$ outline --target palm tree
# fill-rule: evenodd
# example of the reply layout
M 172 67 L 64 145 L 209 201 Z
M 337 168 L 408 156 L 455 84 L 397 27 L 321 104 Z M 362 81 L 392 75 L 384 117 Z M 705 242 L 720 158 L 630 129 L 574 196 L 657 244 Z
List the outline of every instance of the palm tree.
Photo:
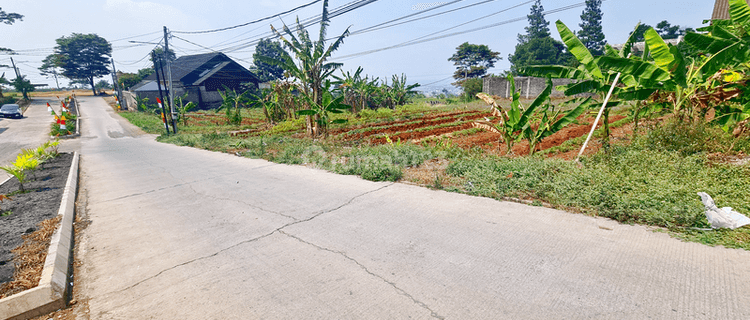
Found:
M 290 56 L 288 52 L 283 52 L 282 61 L 268 57 L 259 57 L 261 61 L 281 66 L 287 72 L 289 76 L 295 78 L 300 82 L 299 86 L 303 94 L 316 104 L 321 105 L 323 96 L 322 91 L 324 81 L 337 69 L 343 65 L 342 63 L 326 62 L 332 53 L 343 43 L 343 39 L 349 35 L 349 27 L 326 49 L 325 47 L 326 33 L 329 22 L 327 6 L 329 0 L 324 0 L 318 40 L 314 42 L 310 39 L 309 34 L 297 17 L 297 27 L 296 34 L 284 24 L 282 28 L 284 35 L 271 25 L 272 31 L 279 37 L 286 48 L 293 53 L 297 61 Z M 320 115 L 307 116 L 307 130 L 311 137 L 315 137 L 324 133 L 319 121 Z

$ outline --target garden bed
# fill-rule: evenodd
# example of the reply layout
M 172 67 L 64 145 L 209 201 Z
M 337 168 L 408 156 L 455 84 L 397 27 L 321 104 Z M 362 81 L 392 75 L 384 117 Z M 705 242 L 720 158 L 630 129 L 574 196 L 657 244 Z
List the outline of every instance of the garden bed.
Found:
M 26 250 L 21 250 L 18 255 L 10 251 L 24 244 L 24 236 L 34 233 L 39 227 L 40 222 L 56 218 L 67 179 L 73 157 L 73 153 L 61 153 L 60 155 L 43 163 L 36 172 L 30 174 L 30 179 L 24 185 L 24 189 L 28 192 L 18 193 L 19 184 L 17 179 L 12 178 L 0 186 L 0 194 L 9 195 L 12 200 L 0 203 L 0 297 L 17 292 L 17 287 L 10 282 L 13 278 L 15 267 L 14 261 L 29 261 L 23 255 Z M 44 258 L 38 264 L 44 264 Z M 42 251 L 46 256 L 46 249 Z

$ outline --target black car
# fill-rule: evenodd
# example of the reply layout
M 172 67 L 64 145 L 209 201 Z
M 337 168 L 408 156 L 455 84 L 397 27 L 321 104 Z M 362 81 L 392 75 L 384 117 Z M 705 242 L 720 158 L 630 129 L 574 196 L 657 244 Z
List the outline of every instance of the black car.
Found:
M 0 109 L 0 116 L 4 117 L 5 118 L 22 118 L 23 116 L 22 112 L 18 104 L 4 104 Z

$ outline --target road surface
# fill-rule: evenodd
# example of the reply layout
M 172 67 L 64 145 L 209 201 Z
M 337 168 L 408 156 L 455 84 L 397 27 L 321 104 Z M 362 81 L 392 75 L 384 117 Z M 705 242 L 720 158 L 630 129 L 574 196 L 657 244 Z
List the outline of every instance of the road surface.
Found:
M 750 252 L 685 243 L 642 226 L 632 226 L 561 211 L 427 189 L 399 183 L 372 182 L 299 166 L 290 166 L 154 142 L 154 136 L 144 135 L 117 116 L 101 98 L 81 97 L 83 119 L 81 143 L 82 189 L 78 199 L 86 204 L 84 215 L 91 221 L 78 245 L 82 259 L 78 282 L 91 319 L 627 319 L 750 319 Z

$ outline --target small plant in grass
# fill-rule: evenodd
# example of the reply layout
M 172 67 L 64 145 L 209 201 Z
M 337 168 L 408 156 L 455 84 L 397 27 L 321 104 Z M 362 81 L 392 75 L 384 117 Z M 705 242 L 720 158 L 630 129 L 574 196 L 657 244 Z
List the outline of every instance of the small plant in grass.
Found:
M 187 92 L 186 94 L 182 96 L 177 98 L 177 103 L 176 108 L 179 116 L 179 120 L 183 121 L 183 126 L 187 126 L 188 124 L 188 119 L 186 115 L 189 111 L 196 107 L 196 104 L 192 102 L 185 103 L 184 104 L 183 99 L 187 98 Z
M 242 107 L 250 104 L 252 102 L 248 96 L 250 94 L 248 90 L 238 95 L 235 90 L 231 89 L 231 90 L 225 87 L 225 91 L 219 91 L 220 95 L 222 96 L 223 102 L 221 106 L 216 110 L 218 111 L 224 109 L 226 113 L 227 124 L 240 125 L 242 121 L 242 117 L 241 112 Z

